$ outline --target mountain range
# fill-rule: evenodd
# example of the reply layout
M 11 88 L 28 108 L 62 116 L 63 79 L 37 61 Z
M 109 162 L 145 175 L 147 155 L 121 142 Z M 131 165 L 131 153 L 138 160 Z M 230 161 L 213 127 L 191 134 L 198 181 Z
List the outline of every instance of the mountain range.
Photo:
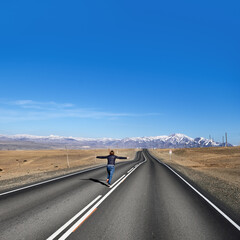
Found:
M 185 148 L 208 147 L 217 147 L 224 146 L 224 143 L 215 142 L 215 141 L 201 137 L 194 138 L 194 139 L 183 134 L 173 134 L 169 136 L 142 137 L 125 138 L 121 139 L 105 138 L 88 138 L 66 137 L 52 135 L 48 136 L 37 136 L 22 134 L 24 135 L 0 135 L 0 150 L 16 150 L 51 149 L 61 149 L 65 148 L 72 149 L 82 149 L 105 148 Z M 228 146 L 232 146 L 230 143 Z

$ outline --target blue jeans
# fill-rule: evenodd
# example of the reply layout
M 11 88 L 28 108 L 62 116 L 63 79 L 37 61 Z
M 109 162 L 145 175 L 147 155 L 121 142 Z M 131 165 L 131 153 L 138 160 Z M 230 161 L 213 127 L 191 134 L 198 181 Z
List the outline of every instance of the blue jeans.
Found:
M 111 184 L 111 180 L 115 169 L 114 165 L 107 165 L 107 172 L 108 174 L 107 179 L 109 179 L 109 182 L 107 183 Z

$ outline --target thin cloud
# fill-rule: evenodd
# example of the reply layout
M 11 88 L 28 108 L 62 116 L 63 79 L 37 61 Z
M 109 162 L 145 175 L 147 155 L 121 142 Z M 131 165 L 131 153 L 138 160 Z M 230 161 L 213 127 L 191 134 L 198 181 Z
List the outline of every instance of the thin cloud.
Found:
M 9 104 L 17 106 L 24 108 L 39 109 L 45 109 L 68 108 L 74 107 L 74 105 L 70 103 L 68 103 L 60 104 L 52 101 L 48 102 L 41 102 L 29 100 L 16 100 L 18 101 L 9 102 Z
M 156 116 L 161 114 L 155 113 L 145 113 L 141 114 L 131 113 L 122 113 L 99 111 L 94 109 L 90 109 L 78 108 L 74 104 L 68 103 L 44 102 L 40 102 L 29 100 L 16 100 L 18 101 L 6 102 L 1 102 L 0 115 L 0 121 L 24 121 L 43 120 L 63 118 L 79 118 L 100 119 L 104 118 L 106 119 L 113 120 L 124 117 L 137 117 Z

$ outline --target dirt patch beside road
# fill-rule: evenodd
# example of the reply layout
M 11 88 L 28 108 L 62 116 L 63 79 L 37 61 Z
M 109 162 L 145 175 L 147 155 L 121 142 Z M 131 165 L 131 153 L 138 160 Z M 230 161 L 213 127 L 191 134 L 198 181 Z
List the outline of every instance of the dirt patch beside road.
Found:
M 176 149 L 172 150 L 172 155 L 170 160 L 169 150 L 161 149 L 149 150 L 152 154 L 178 171 L 189 179 L 219 202 L 220 207 L 224 210 L 231 212 L 235 219 L 240 219 L 240 147 L 224 147 L 218 148 L 212 147 L 214 148 L 202 148 L 180 149 Z
M 106 159 L 96 159 L 97 155 L 105 156 L 109 154 L 108 150 L 104 149 L 97 149 L 95 150 L 34 150 L 4 151 L 0 151 L 0 192 L 20 186 L 36 182 L 55 177 L 73 172 L 90 167 L 95 166 L 106 164 Z M 129 161 L 130 160 L 134 159 L 137 149 L 117 149 L 115 152 L 116 155 L 129 157 Z M 70 168 L 68 166 L 67 158 L 68 159 Z M 125 159 L 120 161 L 126 161 Z

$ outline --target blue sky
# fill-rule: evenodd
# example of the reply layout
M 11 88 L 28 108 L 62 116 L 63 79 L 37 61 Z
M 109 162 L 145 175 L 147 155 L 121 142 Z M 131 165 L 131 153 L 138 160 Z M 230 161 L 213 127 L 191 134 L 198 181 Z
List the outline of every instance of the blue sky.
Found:
M 106 137 L 121 138 L 126 137 L 168 135 L 174 133 L 183 133 L 191 137 L 201 136 L 208 138 L 210 134 L 215 140 L 222 141 L 222 137 L 226 131 L 232 144 L 240 145 L 240 31 L 239 1 L 86 1 L 10 1 L 0 2 L 0 134 L 13 134 L 56 135 L 82 137 Z

